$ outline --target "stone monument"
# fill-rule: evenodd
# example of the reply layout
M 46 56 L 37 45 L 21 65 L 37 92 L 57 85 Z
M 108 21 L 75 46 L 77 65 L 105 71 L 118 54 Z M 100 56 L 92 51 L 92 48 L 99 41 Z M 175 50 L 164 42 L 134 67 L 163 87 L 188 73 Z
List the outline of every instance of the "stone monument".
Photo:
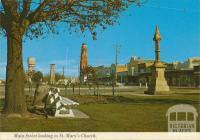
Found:
M 55 64 L 50 64 L 50 76 L 49 83 L 51 84 L 55 84 Z
M 169 94 L 169 87 L 165 78 L 165 71 L 166 65 L 162 64 L 164 63 L 160 61 L 160 44 L 161 36 L 158 29 L 158 26 L 156 26 L 156 29 L 153 40 L 155 41 L 155 60 L 153 66 L 151 67 L 152 75 L 151 83 L 150 84 L 147 91 L 145 91 L 145 93 L 150 94 Z
M 87 50 L 87 46 L 84 42 L 82 45 L 81 51 L 80 66 L 80 83 L 82 83 L 86 82 L 87 78 L 87 74 L 86 76 L 84 72 L 85 69 L 88 65 L 88 57 Z

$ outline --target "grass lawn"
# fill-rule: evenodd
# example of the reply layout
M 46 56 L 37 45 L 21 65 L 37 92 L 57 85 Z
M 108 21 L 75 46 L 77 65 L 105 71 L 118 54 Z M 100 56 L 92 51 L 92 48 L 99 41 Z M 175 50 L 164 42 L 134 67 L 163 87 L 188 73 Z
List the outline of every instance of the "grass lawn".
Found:
M 167 131 L 167 122 L 166 113 L 167 109 L 173 105 L 178 104 L 191 104 L 196 108 L 199 114 L 200 109 L 199 102 L 200 94 L 196 93 L 197 94 L 177 94 L 169 96 L 148 96 L 126 95 L 117 95 L 116 97 L 106 96 L 99 96 L 101 97 L 83 95 L 81 96 L 75 95 L 67 96 L 70 98 L 80 102 L 81 106 L 80 104 L 77 108 L 91 117 L 88 119 L 83 119 L 61 118 L 47 119 L 43 117 L 29 118 L 5 118 L 1 116 L 1 120 L 0 129 L 2 131 L 79 131 L 86 132 L 90 131 L 111 132 L 113 131 L 118 132 L 126 131 L 127 132 L 139 132 L 144 131 L 163 132 Z M 3 105 L 3 100 L 1 100 L 0 104 L 1 110 Z M 199 120 L 199 116 L 197 124 L 199 124 Z M 199 130 L 199 125 L 196 126 L 198 127 L 198 132 Z

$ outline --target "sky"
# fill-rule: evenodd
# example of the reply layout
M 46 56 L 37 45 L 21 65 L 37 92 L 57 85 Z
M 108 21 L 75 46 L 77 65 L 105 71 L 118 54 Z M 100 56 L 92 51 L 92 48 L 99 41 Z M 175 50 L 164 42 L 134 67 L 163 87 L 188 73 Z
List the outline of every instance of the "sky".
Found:
M 143 59 L 154 59 L 154 44 L 153 37 L 156 25 L 158 25 L 162 39 L 160 44 L 161 50 L 161 60 L 167 62 L 180 61 L 182 62 L 191 57 L 200 57 L 200 0 L 148 0 L 145 4 L 139 7 L 134 5 L 130 7 L 124 12 L 121 15 L 119 19 L 120 24 L 115 24 L 114 26 L 110 26 L 104 31 L 97 32 L 97 40 L 93 40 L 91 35 L 86 32 L 85 34 L 77 33 L 62 32 L 58 35 L 48 34 L 44 39 L 40 38 L 41 39 L 26 40 L 23 44 L 23 59 L 24 67 L 27 71 L 27 57 L 36 57 L 36 62 L 35 71 L 41 71 L 45 74 L 48 74 L 50 70 L 50 64 L 52 63 L 56 64 L 56 72 L 61 73 L 64 66 L 65 70 L 65 75 L 77 76 L 79 72 L 80 52 L 82 43 L 86 43 L 88 48 L 88 60 L 90 65 L 95 66 L 104 65 L 108 66 L 115 62 L 115 50 L 116 46 L 120 46 L 119 51 L 119 64 L 125 64 L 129 62 L 131 56 L 141 57 Z M 4 79 L 5 75 L 6 57 L 7 57 L 6 38 L 0 37 L 0 79 Z

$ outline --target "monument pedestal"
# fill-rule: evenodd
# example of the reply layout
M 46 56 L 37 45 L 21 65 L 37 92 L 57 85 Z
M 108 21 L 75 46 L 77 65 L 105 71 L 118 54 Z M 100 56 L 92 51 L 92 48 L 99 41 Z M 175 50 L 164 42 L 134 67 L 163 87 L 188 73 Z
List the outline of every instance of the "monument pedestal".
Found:
M 164 76 L 166 66 L 161 62 L 159 61 L 155 61 L 154 65 L 152 67 L 152 77 L 151 84 L 149 86 L 147 91 L 145 91 L 145 94 L 154 94 L 152 95 L 161 94 L 169 94 L 170 92 L 169 87 L 165 78 L 165 74 Z

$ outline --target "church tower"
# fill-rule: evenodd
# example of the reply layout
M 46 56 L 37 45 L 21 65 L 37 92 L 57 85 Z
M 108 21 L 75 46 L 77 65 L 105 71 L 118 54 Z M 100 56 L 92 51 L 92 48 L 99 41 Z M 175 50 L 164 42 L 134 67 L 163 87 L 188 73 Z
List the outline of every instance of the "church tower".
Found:
M 84 73 L 85 68 L 88 66 L 88 58 L 87 49 L 87 45 L 84 43 L 83 43 L 81 48 L 81 52 L 80 65 L 80 82 L 83 83 L 87 80 L 87 77 Z

